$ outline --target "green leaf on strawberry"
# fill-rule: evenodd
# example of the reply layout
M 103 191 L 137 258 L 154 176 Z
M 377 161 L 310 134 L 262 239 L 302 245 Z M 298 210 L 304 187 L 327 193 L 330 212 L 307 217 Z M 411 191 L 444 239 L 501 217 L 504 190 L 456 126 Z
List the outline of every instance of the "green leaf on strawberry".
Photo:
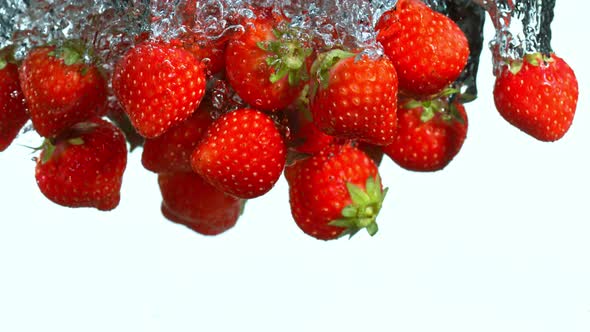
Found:
M 340 235 L 348 235 L 351 237 L 357 233 L 361 229 L 366 228 L 368 233 L 372 236 L 376 234 L 378 229 L 376 218 L 382 206 L 383 201 L 389 188 L 381 189 L 381 181 L 379 175 L 375 177 L 369 177 L 366 182 L 364 189 L 347 181 L 346 186 L 350 195 L 352 202 L 351 204 L 342 209 L 342 218 L 330 222 L 329 225 L 346 228 L 347 230 Z

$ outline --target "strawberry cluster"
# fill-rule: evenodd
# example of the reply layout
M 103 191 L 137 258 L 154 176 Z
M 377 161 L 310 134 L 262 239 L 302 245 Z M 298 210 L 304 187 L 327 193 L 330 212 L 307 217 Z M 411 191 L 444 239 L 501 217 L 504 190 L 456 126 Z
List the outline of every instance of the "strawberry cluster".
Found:
M 234 24 L 243 28 L 224 38 L 212 39 L 191 29 L 194 5 L 185 7 L 185 32 L 171 41 L 142 35 L 107 74 L 88 57 L 86 46 L 76 41 L 40 46 L 30 51 L 22 61 L 15 61 L 9 48 L 0 52 L 0 151 L 6 148 L 29 119 L 37 133 L 45 138 L 36 165 L 36 179 L 42 193 L 53 202 L 67 207 L 90 207 L 111 211 L 119 204 L 123 173 L 127 162 L 127 141 L 139 137 L 143 146 L 142 165 L 157 175 L 162 197 L 161 213 L 168 219 L 206 235 L 217 235 L 236 224 L 246 201 L 268 193 L 283 173 L 288 183 L 291 211 L 297 225 L 307 234 L 326 241 L 366 229 L 372 236 L 379 230 L 376 221 L 387 191 L 383 187 L 378 167 L 384 154 L 406 170 L 429 172 L 444 169 L 459 152 L 467 135 L 468 121 L 457 80 L 467 63 L 470 52 L 465 34 L 452 20 L 417 0 L 400 0 L 395 8 L 382 15 L 375 27 L 377 43 L 369 50 L 346 44 L 328 46 L 294 25 L 289 17 L 270 7 L 249 7 L 254 15 L 241 16 Z M 498 111 L 511 123 L 540 140 L 552 141 L 561 138 L 571 125 L 577 101 L 577 84 L 573 72 L 558 56 L 534 54 L 512 64 L 498 76 L 494 93 Z

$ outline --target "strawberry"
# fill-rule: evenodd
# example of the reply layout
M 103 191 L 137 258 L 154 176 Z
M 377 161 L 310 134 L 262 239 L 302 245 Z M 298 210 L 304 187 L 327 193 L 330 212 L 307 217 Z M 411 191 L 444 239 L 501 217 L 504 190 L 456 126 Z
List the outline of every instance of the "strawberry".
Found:
M 0 53 L 0 152 L 3 151 L 10 145 L 29 118 L 26 109 L 19 81 L 17 65 L 11 62 L 11 58 L 8 54 L 10 50 L 2 50 Z
M 167 173 L 159 174 L 158 180 L 163 199 L 161 209 L 164 216 L 171 221 L 184 225 L 203 235 L 217 235 L 233 227 L 236 223 L 241 211 L 243 201 L 220 191 L 209 184 L 198 174 L 191 172 Z
M 578 95 L 578 83 L 574 72 L 564 60 L 554 54 L 546 57 L 538 53 L 528 55 L 520 61 L 512 63 L 509 69 L 505 67 L 497 77 L 494 89 L 494 99 L 496 107 L 503 118 L 516 127 L 528 134 L 541 141 L 555 141 L 563 137 L 572 124 L 577 105 Z
M 105 211 L 114 209 L 120 201 L 120 191 L 123 173 L 125 169 L 127 160 L 127 149 L 124 135 L 117 127 L 99 118 L 75 125 L 53 140 L 46 139 L 43 150 L 36 164 L 36 179 L 41 192 L 49 199 L 59 205 L 70 207 L 93 207 Z
M 173 127 L 159 137 L 145 140 L 142 157 L 142 163 L 145 168 L 155 173 L 174 172 L 192 172 L 191 157 L 193 151 L 209 126 L 213 121 L 209 112 L 212 107 L 209 103 L 203 102 L 195 113 L 190 118 L 179 124 Z
M 299 154 L 312 155 L 320 151 L 327 146 L 332 144 L 336 141 L 335 137 L 326 134 L 317 128 L 312 119 L 309 110 L 306 106 L 302 105 L 299 108 L 288 113 L 288 126 L 291 131 L 289 146 L 292 150 Z
M 246 27 L 245 33 L 240 37 L 229 42 L 225 54 L 226 72 L 227 80 L 241 98 L 252 107 L 265 111 L 274 111 L 283 109 L 293 102 L 301 92 L 308 77 L 308 64 L 312 50 L 306 47 L 298 36 L 298 32 L 292 28 L 286 27 L 286 19 L 272 15 L 270 11 L 261 10 L 255 19 L 249 20 L 242 25 Z
M 406 169 L 416 171 L 437 171 L 447 166 L 460 150 L 466 137 L 468 125 L 466 113 L 462 104 L 455 102 L 450 104 L 442 97 L 437 99 L 420 102 L 409 99 L 401 99 L 398 114 L 398 129 L 394 143 L 383 148 L 384 152 L 400 166 Z
M 226 43 L 222 42 L 214 42 L 204 38 L 197 34 L 189 33 L 182 38 L 182 46 L 199 60 L 203 63 L 207 76 L 215 75 L 223 71 L 225 67 L 225 53 Z
M 145 41 L 130 49 L 115 67 L 112 82 L 115 94 L 125 110 L 138 133 L 147 138 L 154 138 L 159 136 L 175 125 L 187 119 L 198 107 L 205 93 L 205 76 L 202 64 L 188 51 L 162 42 L 150 41 Z
M 280 176 L 286 162 L 286 148 L 280 133 L 271 118 L 263 113 L 250 109 L 240 109 L 223 115 L 210 126 L 205 135 L 192 154 L 192 168 L 218 189 L 240 198 L 253 198 L 263 195 L 272 188 Z
M 352 236 L 362 228 L 366 228 L 370 235 L 374 235 L 378 229 L 376 218 L 381 208 L 387 189 L 383 190 L 377 168 L 374 162 L 361 151 L 350 145 L 331 145 L 312 157 L 298 162 L 286 169 L 285 175 L 289 183 L 289 188 L 291 211 L 296 223 L 305 233 L 318 239 L 327 240 L 334 239 L 347 234 Z
M 82 52 L 74 42 L 67 42 L 61 47 L 50 46 L 42 47 L 33 50 L 26 56 L 19 70 L 19 74 L 22 90 L 27 103 L 34 128 L 42 137 L 55 137 L 63 131 L 73 125 L 99 115 L 103 115 L 106 110 L 107 97 L 107 89 L 105 80 L 96 67 L 83 61 Z
M 470 51 L 467 39 L 456 23 L 446 16 L 431 9 L 419 0 L 400 0 L 394 9 L 388 11 L 382 15 L 376 27 L 378 31 L 378 41 L 383 45 L 384 51 L 394 64 L 399 76 L 399 88 L 401 93 L 414 96 L 428 96 L 439 92 L 458 78 L 467 63 Z
M 392 142 L 396 126 L 397 91 L 398 85 L 396 70 L 390 61 L 385 57 L 374 58 L 368 55 L 359 55 L 339 50 L 334 50 L 320 55 L 311 70 L 314 76 L 310 100 L 310 107 L 316 126 L 327 134 L 341 138 L 356 139 L 377 145 L 386 145 Z

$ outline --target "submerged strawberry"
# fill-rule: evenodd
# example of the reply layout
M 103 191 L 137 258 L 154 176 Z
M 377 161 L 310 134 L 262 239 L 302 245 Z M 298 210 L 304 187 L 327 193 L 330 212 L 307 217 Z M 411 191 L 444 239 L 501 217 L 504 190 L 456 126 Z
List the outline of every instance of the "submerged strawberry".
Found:
M 16 64 L 12 62 L 9 50 L 0 50 L 0 151 L 3 151 L 10 145 L 29 118 L 27 112 L 19 82 L 18 72 L 18 68 Z
M 166 173 L 158 175 L 158 180 L 163 199 L 161 209 L 164 216 L 171 221 L 184 225 L 203 235 L 218 235 L 233 227 L 239 218 L 244 201 L 226 194 L 210 185 L 199 175 L 193 172 L 185 173 Z
M 145 140 L 142 156 L 142 163 L 145 168 L 155 173 L 176 172 L 192 172 L 191 155 L 197 145 L 213 121 L 210 114 L 212 107 L 209 102 L 203 102 L 194 114 L 190 118 L 179 124 L 173 127 L 159 137 Z
M 129 50 L 123 58 L 116 65 L 113 76 L 113 89 L 116 95 L 137 131 L 146 138 L 154 138 L 159 136 L 175 125 L 187 119 L 198 107 L 205 93 L 205 75 L 202 64 L 189 51 L 161 42 L 147 41 L 139 44 Z
M 350 139 L 356 139 L 377 145 L 384 145 L 389 144 L 393 141 L 397 120 L 396 115 L 398 82 L 396 71 L 391 62 L 385 57 L 373 58 L 367 55 L 359 55 L 338 50 L 334 50 L 319 56 L 311 70 L 314 76 L 311 92 L 310 105 L 314 122 L 319 129 L 329 135 Z
M 274 111 L 283 109 L 293 102 L 301 92 L 308 77 L 308 63 L 312 50 L 304 45 L 296 30 L 286 25 L 286 19 L 268 11 L 260 10 L 256 18 L 249 20 L 243 24 L 246 28 L 245 33 L 239 38 L 230 41 L 226 51 L 226 70 L 227 80 L 241 98 L 252 107 L 265 111 Z
M 399 84 L 400 92 L 414 96 L 427 96 L 436 94 L 458 78 L 467 63 L 470 51 L 467 39 L 456 23 L 446 16 L 433 10 L 419 0 L 399 0 L 395 8 L 383 14 L 376 27 L 378 31 L 378 41 L 383 45 L 385 53 L 395 65 L 399 78 Z
M 271 118 L 262 112 L 250 109 L 240 109 L 223 115 L 212 124 L 192 155 L 192 166 L 195 171 L 203 176 L 207 181 L 220 190 L 240 198 L 253 198 L 263 195 L 271 189 L 279 178 L 283 170 L 286 160 L 286 148 L 282 136 Z
M 107 101 L 106 97 L 107 93 L 106 82 L 96 67 L 83 61 L 83 52 L 74 42 L 70 43 L 66 42 L 63 47 L 47 46 L 34 49 L 28 54 L 22 63 L 19 72 L 21 85 L 30 113 L 34 128 L 43 137 L 53 137 L 75 124 L 105 113 Z
M 564 60 L 554 54 L 549 57 L 545 57 L 538 53 L 528 55 L 520 61 L 512 63 L 510 68 L 505 68 L 496 79 L 494 91 L 494 99 L 496 107 L 503 118 L 516 127 L 535 138 L 542 141 L 555 141 L 563 137 L 572 124 L 577 105 L 578 95 L 578 83 L 574 72 Z
M 383 148 L 384 152 L 400 166 L 406 169 L 416 171 L 437 171 L 447 166 L 460 150 L 467 135 L 468 121 L 463 105 L 457 102 L 449 104 L 445 97 L 421 102 L 409 99 L 400 99 L 400 107 L 398 111 L 398 128 L 394 143 Z
M 109 122 L 97 118 L 73 126 L 53 141 L 46 140 L 43 151 L 37 162 L 35 176 L 41 192 L 49 199 L 57 204 L 69 207 L 92 207 L 102 210 L 112 210 L 119 204 L 122 179 L 127 160 L 127 150 L 126 143 L 123 133 Z
M 319 239 L 326 240 L 334 239 L 347 234 L 352 236 L 361 229 L 366 228 L 370 235 L 374 235 L 378 229 L 376 219 L 381 207 L 386 191 L 382 189 L 380 178 L 375 163 L 361 151 L 349 145 L 333 145 L 326 148 L 319 153 L 307 159 L 300 161 L 286 169 L 285 174 L 289 184 L 291 212 L 297 224 L 305 233 Z

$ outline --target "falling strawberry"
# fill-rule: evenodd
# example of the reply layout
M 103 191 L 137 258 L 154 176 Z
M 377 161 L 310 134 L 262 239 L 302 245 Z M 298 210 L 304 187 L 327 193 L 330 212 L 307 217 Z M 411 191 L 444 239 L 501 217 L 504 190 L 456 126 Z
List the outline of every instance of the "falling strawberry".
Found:
M 288 167 L 285 172 L 289 185 L 291 212 L 297 224 L 305 233 L 319 239 L 326 240 L 334 239 L 344 235 L 353 235 L 361 229 L 366 228 L 370 235 L 374 235 L 378 229 L 376 219 L 382 205 L 387 189 L 383 190 L 377 168 L 373 161 L 361 151 L 349 145 L 333 145 L 326 148 L 319 153 L 307 159 L 298 162 L 293 166 Z
M 399 88 L 402 93 L 415 96 L 427 96 L 435 94 L 442 90 L 457 79 L 467 63 L 470 51 L 466 37 L 456 23 L 446 16 L 431 9 L 420 0 L 400 0 L 394 9 L 388 11 L 382 15 L 376 27 L 378 31 L 378 41 L 383 45 L 385 54 L 389 57 L 394 64 L 399 76 Z
M 468 125 L 467 117 L 463 105 L 457 102 L 449 104 L 445 97 L 421 102 L 409 99 L 401 99 L 398 114 L 398 129 L 394 143 L 383 148 L 384 152 L 400 166 L 406 169 L 416 171 L 437 171 L 447 166 L 460 150 L 466 137 Z
M 175 125 L 187 119 L 198 107 L 205 93 L 205 75 L 201 64 L 189 51 L 161 42 L 145 41 L 130 49 L 122 59 L 116 65 L 113 76 L 113 89 L 116 95 L 137 131 L 146 138 L 154 138 L 159 136 Z
M 240 109 L 223 115 L 212 124 L 192 155 L 192 166 L 195 171 L 200 174 L 211 184 L 222 191 L 240 198 L 253 198 L 263 195 L 271 189 L 279 178 L 283 170 L 286 159 L 286 148 L 281 135 L 272 119 L 263 113 L 250 109 Z
M 84 51 L 74 42 L 67 42 L 61 47 L 51 46 L 41 47 L 33 50 L 28 54 L 22 63 L 19 72 L 21 87 L 27 103 L 34 128 L 43 137 L 55 137 L 74 124 L 84 121 L 98 115 L 103 115 L 106 110 L 107 94 L 106 82 L 101 74 L 94 65 L 85 63 L 83 59 Z
M 3 151 L 10 145 L 29 118 L 27 112 L 19 82 L 18 71 L 18 67 L 13 61 L 10 55 L 10 50 L 0 50 L 0 152 Z
M 46 139 L 40 157 L 37 162 L 35 176 L 41 192 L 49 199 L 57 204 L 69 207 L 92 207 L 102 210 L 113 210 L 119 203 L 123 172 L 126 168 L 127 156 L 127 149 L 124 134 L 116 127 L 101 119 L 96 118 L 87 122 L 76 124 L 54 140 Z
M 528 134 L 541 141 L 556 141 L 563 137 L 572 124 L 577 105 L 578 95 L 578 82 L 573 71 L 565 61 L 554 54 L 548 57 L 537 53 L 528 55 L 521 61 L 513 62 L 509 68 L 504 68 L 497 78 L 494 89 L 494 99 L 496 107 L 503 118 L 516 127 Z
M 203 235 L 218 235 L 233 227 L 239 218 L 244 201 L 226 194 L 210 185 L 198 174 L 192 172 L 184 173 L 169 173 L 159 174 L 158 180 L 163 199 L 161 209 L 164 216 L 172 221 L 186 226 Z
M 142 156 L 142 163 L 145 168 L 155 173 L 176 172 L 192 172 L 191 157 L 192 153 L 209 126 L 213 121 L 210 114 L 212 107 L 209 102 L 203 102 L 194 114 L 190 118 L 179 124 L 173 127 L 159 137 L 145 140 Z
M 374 58 L 368 55 L 359 55 L 339 50 L 334 50 L 319 56 L 312 68 L 314 86 L 311 90 L 310 106 L 314 122 L 319 129 L 330 135 L 342 138 L 356 139 L 377 145 L 384 145 L 389 144 L 393 141 L 396 124 L 397 93 L 398 85 L 396 70 L 390 61 L 385 57 Z
M 287 27 L 286 20 L 269 11 L 259 10 L 255 19 L 249 20 L 242 25 L 246 27 L 245 33 L 239 38 L 230 41 L 226 51 L 225 59 L 227 80 L 241 98 L 252 107 L 265 111 L 274 111 L 283 109 L 293 102 L 301 92 L 308 77 L 308 64 L 312 50 L 304 45 L 295 28 Z

